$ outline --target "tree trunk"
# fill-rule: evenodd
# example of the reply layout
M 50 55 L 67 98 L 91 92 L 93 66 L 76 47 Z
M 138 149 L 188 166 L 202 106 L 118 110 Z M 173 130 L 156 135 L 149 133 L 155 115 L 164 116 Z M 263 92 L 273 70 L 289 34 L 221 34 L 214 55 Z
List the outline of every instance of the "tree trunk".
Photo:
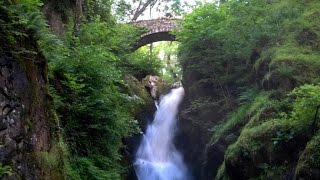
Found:
M 74 16 L 75 16 L 74 19 L 74 25 L 73 38 L 78 37 L 80 30 L 82 15 L 83 15 L 82 8 L 82 0 L 77 0 L 75 1 Z

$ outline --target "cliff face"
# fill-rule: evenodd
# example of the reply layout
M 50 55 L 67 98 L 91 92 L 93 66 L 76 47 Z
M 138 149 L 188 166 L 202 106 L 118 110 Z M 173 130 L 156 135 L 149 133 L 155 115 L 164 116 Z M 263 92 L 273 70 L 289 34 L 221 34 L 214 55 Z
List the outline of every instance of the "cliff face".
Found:
M 5 40 L 1 40 L 0 53 L 0 161 L 3 166 L 10 167 L 7 174 L 12 174 L 9 176 L 2 174 L 5 179 L 35 179 L 43 176 L 48 173 L 41 164 L 41 152 L 48 151 L 50 147 L 50 132 L 47 101 L 47 65 L 45 60 L 40 53 L 26 53 L 16 56 L 12 53 L 14 50 Z M 33 38 L 29 37 L 20 41 L 16 47 L 23 48 L 31 51 L 38 52 L 36 42 Z
M 234 85 L 230 84 L 230 86 L 224 85 L 217 83 L 210 82 L 209 78 L 204 78 L 204 74 L 194 68 L 196 61 L 190 61 L 183 64 L 183 80 L 182 82 L 186 92 L 186 95 L 180 109 L 179 124 L 179 132 L 177 138 L 178 149 L 183 152 L 185 160 L 196 179 L 199 179 L 202 175 L 203 168 L 205 168 L 205 163 L 207 162 L 206 149 L 210 142 L 212 131 L 210 130 L 213 126 L 217 125 L 226 117 L 228 113 L 234 109 L 235 103 L 235 96 Z M 214 161 L 218 167 L 223 160 L 223 153 L 217 150 L 214 155 Z M 218 147 L 224 149 L 227 147 Z M 227 140 L 232 142 L 233 139 Z M 210 171 L 215 171 L 211 169 Z
M 180 133 L 177 139 L 178 147 L 182 152 L 196 179 L 319 179 L 319 144 L 316 140 L 319 135 L 319 113 L 320 95 L 319 76 L 320 72 L 319 55 L 320 30 L 319 25 L 319 1 L 277 1 L 273 2 L 258 0 L 253 3 L 230 1 L 218 7 L 208 4 L 196 10 L 185 18 L 181 31 L 177 37 L 181 40 L 180 55 L 180 61 L 183 67 L 183 85 L 186 91 L 185 99 L 180 112 Z M 291 9 L 298 9 L 294 13 Z M 255 19 L 258 13 L 260 18 Z

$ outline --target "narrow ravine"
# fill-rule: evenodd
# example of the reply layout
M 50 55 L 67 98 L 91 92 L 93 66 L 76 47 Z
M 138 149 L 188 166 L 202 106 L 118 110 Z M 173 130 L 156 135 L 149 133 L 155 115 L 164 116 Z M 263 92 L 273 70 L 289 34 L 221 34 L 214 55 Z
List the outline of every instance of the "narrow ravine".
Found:
M 149 180 L 153 179 L 160 180 L 184 180 L 189 179 L 187 172 L 187 169 L 183 161 L 183 157 L 177 150 L 174 145 L 173 140 L 175 133 L 177 129 L 176 124 L 177 119 L 178 107 L 182 100 L 184 95 L 184 91 L 183 87 L 178 87 L 180 88 L 172 89 L 170 93 L 161 98 L 160 102 L 153 121 L 150 125 L 148 125 L 146 133 L 143 136 L 143 138 L 136 154 L 135 169 L 137 175 L 139 180 Z

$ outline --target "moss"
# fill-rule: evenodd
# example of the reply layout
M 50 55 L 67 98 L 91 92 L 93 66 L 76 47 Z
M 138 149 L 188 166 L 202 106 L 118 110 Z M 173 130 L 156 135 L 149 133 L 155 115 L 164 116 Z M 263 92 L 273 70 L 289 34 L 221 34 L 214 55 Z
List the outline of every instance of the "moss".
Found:
M 230 179 L 226 173 L 225 170 L 225 162 L 223 162 L 220 166 L 218 170 L 217 174 L 215 178 L 215 180 L 228 180 Z
M 295 37 L 290 37 L 283 45 L 275 46 L 263 52 L 260 59 L 255 63 L 255 68 L 258 72 L 261 68 L 260 66 L 265 66 L 265 63 L 268 64 L 268 69 L 265 73 L 261 83 L 271 82 L 274 84 L 273 88 L 275 88 L 287 90 L 291 90 L 295 87 L 301 85 L 305 83 L 320 83 L 319 73 L 320 75 L 320 54 L 318 50 L 311 47 L 307 46 L 300 45 L 297 41 Z M 320 46 L 320 43 L 316 43 L 318 44 L 314 46 Z
M 299 159 L 296 169 L 296 178 L 299 179 L 319 179 L 320 177 L 320 130 L 308 143 L 302 154 Z
M 146 90 L 138 80 L 134 77 L 130 75 L 126 75 L 124 78 L 126 85 L 130 95 L 133 96 L 135 95 L 141 97 L 139 98 L 143 99 L 146 104 L 154 103 L 152 99 Z
M 263 164 L 260 166 L 263 170 L 263 171 L 260 176 L 252 178 L 249 179 L 252 180 L 265 180 L 267 179 L 280 180 L 284 178 L 287 178 L 285 174 L 286 174 L 286 169 L 288 169 L 288 167 L 284 166 L 271 166 L 267 164 Z
M 134 77 L 130 75 L 125 75 L 124 79 L 128 93 L 130 96 L 140 100 L 138 104 L 132 107 L 131 112 L 139 121 L 140 125 L 143 129 L 145 125 L 146 127 L 147 122 L 147 118 L 144 116 L 148 116 L 148 114 L 152 114 L 155 110 L 154 102 L 151 96 L 150 95 L 139 81 Z
M 46 177 L 50 179 L 81 179 L 79 175 L 80 172 L 79 172 L 71 158 L 71 156 L 66 143 L 64 141 L 62 137 L 62 136 L 58 137 L 55 141 L 51 142 L 51 149 L 48 151 L 42 151 L 40 154 L 40 166 L 47 171 L 47 175 Z
M 0 178 L 6 176 L 10 176 L 11 175 L 13 170 L 12 171 L 12 167 L 8 165 L 3 165 L 1 162 L 0 165 Z
M 320 82 L 319 74 L 320 72 L 320 61 L 319 63 L 320 56 L 320 52 L 315 52 L 308 48 L 306 48 L 296 45 L 291 44 L 287 44 L 281 47 L 277 47 L 272 57 L 272 61 L 270 64 L 270 68 L 274 74 L 276 74 L 284 78 L 290 78 L 298 84 L 309 83 L 316 83 Z
M 255 112 L 256 113 L 252 115 L 248 122 L 245 126 L 245 128 L 251 128 L 259 125 L 265 122 L 262 118 L 263 109 L 259 109 Z
M 260 58 L 256 61 L 254 66 L 257 71 L 261 70 L 261 66 L 269 65 L 267 68 L 267 72 L 264 72 L 262 83 L 271 81 L 273 85 L 273 88 L 278 88 L 286 90 L 290 90 L 297 86 L 307 83 L 319 83 L 320 81 L 319 75 L 320 71 L 320 51 L 319 53 L 320 45 L 320 20 L 319 11 L 320 3 L 314 1 L 302 2 L 297 2 L 281 1 L 283 2 L 278 2 L 273 5 L 272 12 L 276 15 L 280 14 L 278 22 L 282 29 L 278 29 L 277 32 L 279 37 L 274 39 L 272 45 L 263 48 L 260 54 Z
M 310 85 L 305 85 L 293 90 L 290 94 L 290 98 L 294 98 L 293 107 L 288 113 L 282 112 L 273 117 L 263 121 L 262 124 L 259 120 L 262 114 L 257 113 L 257 115 L 252 117 L 242 131 L 236 142 L 228 147 L 225 157 L 226 172 L 234 178 L 238 173 L 245 178 L 256 178 L 261 177 L 260 179 L 267 177 L 276 177 L 280 174 L 286 173 L 294 167 L 299 157 L 299 151 L 304 149 L 306 143 L 312 135 L 312 129 L 314 122 L 316 106 L 319 105 L 318 86 Z M 311 142 L 317 142 L 318 138 L 317 137 L 308 144 L 305 153 L 309 152 L 308 147 L 315 147 L 317 150 L 317 145 Z M 316 159 L 319 158 L 317 153 L 311 152 L 312 156 L 316 156 Z M 318 165 L 315 165 L 315 170 L 319 165 L 319 161 L 317 160 Z
M 292 139 L 290 138 L 282 138 L 278 144 L 274 144 L 273 138 L 277 137 L 279 130 L 283 131 L 286 135 L 290 130 L 291 126 L 287 123 L 280 120 L 273 120 L 264 123 L 258 126 L 250 128 L 244 128 L 241 133 L 238 139 L 235 143 L 228 147 L 225 156 L 226 167 L 231 175 L 239 173 L 245 178 L 256 177 L 264 172 L 264 167 L 261 167 L 261 164 L 267 163 L 280 164 L 290 161 L 290 152 L 288 152 L 286 148 L 293 148 Z
M 236 127 L 240 128 L 246 124 L 249 119 L 254 118 L 258 115 L 257 111 L 262 108 L 267 104 L 270 93 L 262 91 L 256 95 L 253 101 L 242 105 L 220 125 L 216 126 L 214 133 L 212 137 L 211 142 L 212 142 L 221 137 L 226 135 L 236 128 Z
M 30 117 L 26 117 L 25 122 L 28 129 L 32 129 L 33 125 L 33 123 Z
M 251 128 L 245 128 L 241 133 L 237 142 L 229 147 L 226 153 L 226 159 L 229 160 L 233 161 L 235 156 L 240 152 L 249 155 L 253 158 L 256 154 L 257 156 L 257 152 L 262 146 L 266 145 L 259 142 L 259 138 L 261 140 L 271 140 L 271 139 L 277 130 L 281 128 L 285 128 L 282 123 L 280 123 L 277 121 L 269 121 L 259 126 Z M 267 142 L 265 143 L 271 143 L 271 141 Z
M 45 151 L 41 152 L 42 165 L 45 166 L 46 166 L 50 169 L 52 169 L 57 168 L 59 164 L 58 160 L 58 156 L 57 151 L 53 149 L 54 150 L 48 151 L 50 152 Z
M 44 151 L 40 152 L 40 164 L 39 164 L 42 168 L 42 169 L 46 171 L 46 177 L 52 179 L 65 179 L 65 176 L 68 174 L 65 167 L 65 163 L 64 162 L 67 157 L 66 158 L 66 153 L 61 145 L 61 143 L 59 139 L 58 138 L 51 142 L 51 147 L 49 151 Z

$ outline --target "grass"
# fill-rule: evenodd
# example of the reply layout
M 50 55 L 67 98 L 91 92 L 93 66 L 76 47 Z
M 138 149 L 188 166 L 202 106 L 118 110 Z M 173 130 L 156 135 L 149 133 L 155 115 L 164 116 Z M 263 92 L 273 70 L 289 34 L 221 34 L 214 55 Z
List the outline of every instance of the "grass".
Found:
M 291 43 L 278 47 L 276 47 L 273 55 L 272 56 L 272 63 L 276 63 L 276 62 L 285 60 L 288 61 L 302 62 L 314 64 L 315 63 L 317 63 L 317 65 L 320 65 L 319 61 L 320 57 L 320 52 L 317 51 L 315 52 L 309 48 L 299 46 L 292 43 Z
M 266 92 L 262 91 L 256 95 L 253 101 L 244 104 L 239 107 L 238 110 L 231 114 L 223 123 L 219 125 L 214 128 L 214 133 L 212 137 L 211 142 L 213 142 L 223 136 L 227 134 L 231 131 L 238 127 L 240 128 L 245 125 L 250 118 L 250 117 L 254 115 L 255 112 L 263 107 L 266 103 L 270 94 Z

